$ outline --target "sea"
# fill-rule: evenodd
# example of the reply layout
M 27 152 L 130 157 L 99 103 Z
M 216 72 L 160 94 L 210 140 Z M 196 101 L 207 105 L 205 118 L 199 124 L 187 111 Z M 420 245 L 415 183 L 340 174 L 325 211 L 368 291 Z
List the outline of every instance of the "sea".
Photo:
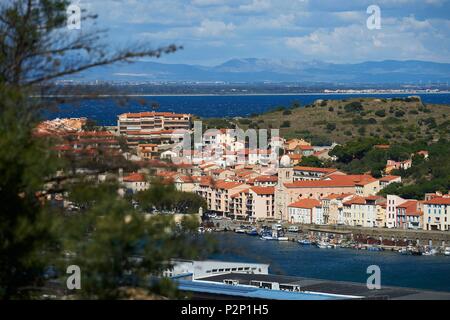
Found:
M 210 259 L 225 261 L 263 263 L 270 264 L 269 272 L 275 274 L 341 281 L 346 281 L 366 283 L 368 277 L 367 268 L 373 265 L 379 266 L 381 273 L 381 285 L 404 287 L 450 292 L 450 256 L 422 256 L 402 255 L 397 252 L 386 251 L 378 252 L 340 248 L 334 249 L 320 249 L 314 246 L 302 246 L 295 242 L 264 241 L 255 236 L 229 232 L 213 234 L 217 241 L 219 248 L 218 252 L 211 255 Z
M 299 102 L 301 106 L 309 104 L 318 99 L 327 99 L 331 100 L 361 97 L 391 98 L 398 97 L 406 97 L 413 94 L 325 94 L 304 94 L 294 95 L 288 94 L 230 95 L 170 95 L 115 97 L 110 97 L 90 99 L 86 98 L 66 99 L 73 102 L 60 103 L 58 109 L 45 112 L 44 117 L 50 119 L 68 117 L 87 117 L 95 121 L 100 125 L 115 125 L 117 121 L 117 115 L 127 112 L 139 112 L 152 110 L 151 105 L 157 102 L 159 111 L 166 111 L 180 113 L 188 113 L 205 118 L 243 117 L 253 114 L 259 114 L 281 106 L 289 107 L 294 102 Z M 450 104 L 450 93 L 430 93 L 428 94 L 414 94 L 421 97 L 424 103 L 433 104 Z

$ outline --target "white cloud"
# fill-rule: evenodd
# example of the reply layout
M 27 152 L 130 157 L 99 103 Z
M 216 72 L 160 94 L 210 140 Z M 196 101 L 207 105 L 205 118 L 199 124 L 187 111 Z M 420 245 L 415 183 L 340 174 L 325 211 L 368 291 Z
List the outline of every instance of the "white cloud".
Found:
M 228 36 L 233 33 L 233 32 L 236 28 L 234 24 L 233 23 L 229 23 L 227 24 L 222 21 L 221 21 L 204 20 L 199 27 L 195 29 L 194 33 L 196 36 L 203 37 L 207 37 L 214 36 L 212 37 L 223 36 Z
M 192 4 L 194 5 L 201 6 L 207 6 L 222 5 L 226 4 L 226 0 L 192 0 Z
M 391 59 L 411 59 L 434 60 L 444 60 L 447 53 L 436 50 L 433 43 L 427 42 L 429 35 L 448 37 L 444 30 L 433 26 L 430 21 L 419 21 L 412 17 L 407 17 L 402 19 L 384 19 L 381 30 L 368 30 L 365 25 L 357 24 L 330 29 L 321 29 L 314 31 L 307 35 L 298 37 L 288 37 L 284 40 L 286 46 L 299 52 L 305 57 L 336 62 L 348 62 L 352 60 L 357 61 Z
M 255 13 L 259 12 L 263 12 L 271 8 L 271 4 L 270 0 L 252 0 L 250 3 L 241 5 L 239 7 L 239 11 L 244 12 L 251 12 Z

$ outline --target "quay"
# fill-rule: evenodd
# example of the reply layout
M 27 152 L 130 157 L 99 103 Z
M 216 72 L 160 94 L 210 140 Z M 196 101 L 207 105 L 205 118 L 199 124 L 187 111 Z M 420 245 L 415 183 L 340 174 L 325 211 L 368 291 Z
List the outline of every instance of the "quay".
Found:
M 450 246 L 450 232 L 440 231 L 433 231 L 386 228 L 371 228 L 337 225 L 325 225 L 289 224 L 284 222 L 280 223 L 285 230 L 290 226 L 298 226 L 299 233 L 289 232 L 285 232 L 290 241 L 296 241 L 303 238 L 307 234 L 319 237 L 332 235 L 341 239 L 358 240 L 363 246 L 368 244 L 360 240 L 369 239 L 378 240 L 383 248 L 395 250 L 400 247 L 408 246 L 408 244 L 421 245 L 427 245 L 437 247 L 443 247 Z M 213 219 L 212 222 L 217 230 L 222 230 L 233 231 L 242 225 L 260 228 L 265 225 L 268 226 L 278 223 L 278 221 L 262 221 L 252 223 L 245 221 L 221 219 L 219 220 Z

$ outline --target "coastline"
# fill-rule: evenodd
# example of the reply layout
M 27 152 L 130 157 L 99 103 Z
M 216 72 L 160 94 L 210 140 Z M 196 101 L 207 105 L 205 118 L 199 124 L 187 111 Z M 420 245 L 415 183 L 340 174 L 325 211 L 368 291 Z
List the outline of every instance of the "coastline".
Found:
M 450 94 L 450 91 L 431 92 L 414 91 L 410 92 L 341 92 L 322 92 L 300 93 L 241 93 L 231 94 L 233 93 L 225 94 L 155 94 L 101 94 L 93 96 L 91 95 L 30 95 L 31 98 L 85 98 L 89 99 L 102 98 L 127 97 L 198 97 L 219 97 L 242 96 L 303 96 L 326 95 L 362 95 L 366 96 L 375 95 L 412 95 L 416 94 L 429 95 Z

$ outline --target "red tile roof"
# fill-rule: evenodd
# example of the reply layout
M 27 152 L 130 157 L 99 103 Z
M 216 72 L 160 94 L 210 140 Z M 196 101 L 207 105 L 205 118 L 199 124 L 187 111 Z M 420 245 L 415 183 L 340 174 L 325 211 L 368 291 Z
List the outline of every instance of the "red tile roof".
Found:
M 383 200 L 384 198 L 380 196 L 370 196 L 364 197 L 358 196 L 354 196 L 354 197 L 347 201 L 342 204 L 347 205 L 359 204 L 361 205 L 368 204 L 372 205 L 374 203 L 371 201 Z M 370 201 L 372 202 L 367 202 Z
M 299 166 L 295 166 L 293 169 L 297 171 L 303 171 L 314 172 L 325 173 L 329 173 L 337 171 L 337 169 L 335 168 L 323 168 L 317 167 Z
M 273 195 L 275 190 L 275 188 L 273 187 L 261 187 L 255 186 L 250 189 L 256 193 L 256 194 L 261 195 Z
M 133 173 L 123 178 L 123 181 L 126 182 L 145 182 L 146 180 L 144 175 L 140 173 Z
M 333 175 L 331 179 L 325 180 L 298 181 L 290 183 L 285 183 L 284 185 L 289 188 L 314 188 L 335 187 L 354 187 L 356 184 L 355 180 L 359 182 L 360 181 L 351 176 L 343 175 Z
M 230 196 L 231 198 L 235 198 L 239 196 L 239 195 L 244 193 L 248 193 L 250 189 L 248 188 L 246 189 L 244 189 Z
M 202 176 L 199 178 L 199 182 L 200 186 L 205 186 L 203 187 L 211 186 L 214 182 L 213 178 L 209 176 Z
M 306 199 L 301 199 L 295 202 L 288 205 L 288 207 L 302 208 L 311 209 L 315 207 L 320 207 L 321 205 L 320 201 L 319 201 L 315 199 L 311 199 L 305 198 Z
M 255 182 L 276 182 L 278 181 L 278 177 L 273 175 L 261 175 L 263 176 L 259 176 L 254 179 Z
M 354 194 L 350 193 L 336 194 L 333 193 L 326 196 L 321 199 L 329 200 L 336 199 L 342 199 L 352 195 Z
M 343 203 L 343 204 L 348 206 L 356 204 L 366 204 L 366 200 L 362 197 L 358 196 L 356 196 L 351 199 Z
M 156 116 L 161 117 L 161 116 L 166 117 L 185 117 L 185 116 L 189 117 L 192 115 L 188 114 L 178 114 L 170 112 L 142 112 L 138 113 L 125 113 L 118 116 L 120 117 L 133 118 L 148 117 L 152 117 Z
M 180 175 L 176 177 L 184 183 L 194 183 L 195 180 L 197 180 L 193 178 L 195 177 L 184 175 Z
M 450 205 L 450 197 L 436 197 L 432 199 L 424 202 L 424 204 L 428 204 L 445 205 Z
M 380 181 L 387 182 L 395 180 L 402 177 L 398 176 L 392 175 L 386 175 L 379 179 Z
M 390 145 L 388 144 L 377 144 L 379 145 L 374 145 L 375 148 L 380 149 L 389 149 L 390 147 Z
M 423 214 L 418 208 L 418 201 L 416 200 L 409 200 L 397 206 L 397 208 L 402 208 L 406 209 L 406 215 L 413 216 L 419 216 Z
M 219 180 L 221 181 L 217 181 L 216 185 L 215 183 L 215 188 L 218 189 L 226 189 L 226 190 L 235 188 L 239 186 L 244 185 L 243 183 L 237 182 L 227 181 Z

